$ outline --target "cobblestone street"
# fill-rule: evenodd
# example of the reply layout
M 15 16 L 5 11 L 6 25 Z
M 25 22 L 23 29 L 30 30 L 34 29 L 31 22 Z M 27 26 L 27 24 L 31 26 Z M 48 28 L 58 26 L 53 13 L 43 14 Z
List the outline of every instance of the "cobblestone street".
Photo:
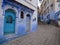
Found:
M 44 24 L 46 25 L 41 24 L 40 26 L 39 24 L 38 30 L 35 32 L 22 37 L 16 39 L 11 41 L 11 42 L 3 44 L 6 45 L 60 45 L 60 29 L 57 27 L 50 25 L 48 25 Z

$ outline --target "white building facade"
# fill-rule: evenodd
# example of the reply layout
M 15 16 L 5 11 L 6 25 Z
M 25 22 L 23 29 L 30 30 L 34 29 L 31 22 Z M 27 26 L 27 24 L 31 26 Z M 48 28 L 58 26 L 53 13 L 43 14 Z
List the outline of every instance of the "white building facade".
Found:
M 59 5 L 60 1 L 58 0 L 43 0 L 42 4 L 41 5 L 41 12 L 40 13 L 42 14 L 39 14 L 43 17 L 42 21 L 43 19 L 43 22 L 51 22 L 51 19 L 53 21 L 57 21 L 58 17 L 58 16 L 57 12 L 58 14 L 60 10 L 60 5 L 59 7 L 60 3 Z

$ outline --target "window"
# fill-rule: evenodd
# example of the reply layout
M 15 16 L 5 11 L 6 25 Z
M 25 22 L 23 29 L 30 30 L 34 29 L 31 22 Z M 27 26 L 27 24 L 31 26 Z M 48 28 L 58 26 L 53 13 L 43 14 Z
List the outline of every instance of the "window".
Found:
M 47 13 L 49 13 L 49 7 L 47 7 Z
M 12 23 L 12 16 L 6 16 L 6 23 Z
M 58 8 L 60 8 L 60 2 L 58 5 Z
M 51 4 L 51 7 L 53 7 L 53 4 Z
M 30 20 L 31 18 L 29 14 L 28 13 L 27 16 Z
M 45 9 L 47 5 L 45 1 L 44 6 Z
M 53 10 L 53 4 L 51 4 L 51 10 Z
M 24 18 L 24 14 L 22 10 L 21 13 L 20 17 L 23 19 Z

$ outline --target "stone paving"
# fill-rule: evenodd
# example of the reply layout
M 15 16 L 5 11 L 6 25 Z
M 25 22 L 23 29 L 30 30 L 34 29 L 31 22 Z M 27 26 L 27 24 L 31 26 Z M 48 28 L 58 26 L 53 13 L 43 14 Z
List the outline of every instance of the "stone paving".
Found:
M 5 45 L 60 45 L 60 28 L 58 27 L 57 27 L 50 25 L 44 25 L 42 24 L 38 26 L 38 30 L 35 32 L 22 37 L 20 37 L 16 39 L 4 44 Z

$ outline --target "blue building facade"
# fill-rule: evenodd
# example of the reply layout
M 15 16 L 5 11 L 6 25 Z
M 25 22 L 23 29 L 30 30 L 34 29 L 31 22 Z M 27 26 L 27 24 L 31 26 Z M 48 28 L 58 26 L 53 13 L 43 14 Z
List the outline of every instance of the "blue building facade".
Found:
M 60 10 L 56 12 L 54 11 L 53 11 L 45 15 L 40 15 L 40 18 L 42 22 L 48 23 L 48 21 L 50 25 L 51 21 L 53 23 L 57 25 L 58 25 L 58 19 L 60 18 L 58 18 L 60 14 Z
M 9 42 L 8 41 L 20 36 L 27 34 L 31 32 L 32 32 L 36 31 L 37 27 L 37 23 L 32 23 L 32 17 L 34 12 L 34 10 L 29 8 L 14 0 L 3 0 L 2 4 L 2 8 L 3 12 L 2 17 L 0 19 L 0 25 L 1 23 L 0 30 L 0 44 L 5 42 Z M 36 17 L 35 19 L 33 21 L 36 21 Z

